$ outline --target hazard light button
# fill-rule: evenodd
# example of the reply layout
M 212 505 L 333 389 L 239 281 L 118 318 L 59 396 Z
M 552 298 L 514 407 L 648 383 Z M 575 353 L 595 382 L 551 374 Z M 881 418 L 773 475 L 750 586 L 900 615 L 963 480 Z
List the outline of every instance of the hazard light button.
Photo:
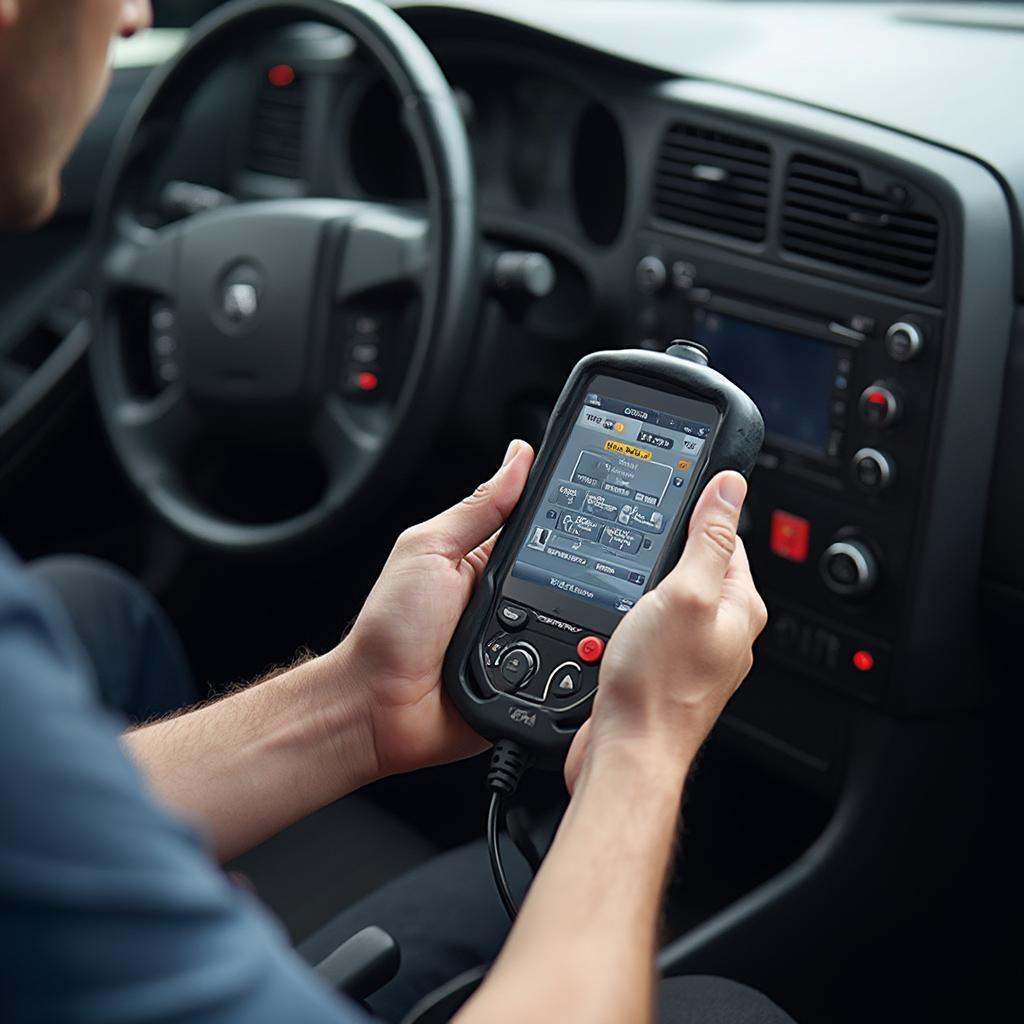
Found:
M 770 548 L 775 555 L 792 562 L 803 563 L 808 559 L 811 523 L 806 519 L 781 510 L 774 510 L 771 517 Z

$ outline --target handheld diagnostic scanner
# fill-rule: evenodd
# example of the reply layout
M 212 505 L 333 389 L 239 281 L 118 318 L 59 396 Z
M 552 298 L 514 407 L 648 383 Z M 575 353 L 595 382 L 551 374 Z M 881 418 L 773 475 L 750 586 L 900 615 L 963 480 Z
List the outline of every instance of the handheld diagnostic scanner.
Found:
M 574 734 L 589 715 L 605 646 L 624 614 L 676 564 L 685 542 L 690 514 L 704 486 L 719 470 L 734 469 L 748 477 L 763 441 L 764 427 L 760 411 L 745 393 L 708 365 L 707 351 L 692 342 L 676 342 L 664 353 L 641 350 L 599 352 L 586 356 L 573 370 L 557 402 L 520 502 L 505 526 L 448 649 L 443 673 L 447 689 L 467 723 L 492 741 L 513 740 L 541 766 L 560 767 Z

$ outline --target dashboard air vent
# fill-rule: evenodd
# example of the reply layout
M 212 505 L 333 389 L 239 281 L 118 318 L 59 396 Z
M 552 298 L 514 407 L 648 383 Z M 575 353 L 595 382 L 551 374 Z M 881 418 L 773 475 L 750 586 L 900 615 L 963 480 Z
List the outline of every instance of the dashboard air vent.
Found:
M 280 177 L 301 178 L 303 169 L 302 161 L 305 109 L 305 84 L 302 78 L 284 66 L 278 66 L 264 75 L 255 99 L 246 155 L 245 165 L 249 170 Z
M 772 155 L 767 145 L 748 139 L 690 124 L 676 123 L 669 127 L 663 138 L 656 163 L 652 205 L 653 214 L 660 218 L 746 240 L 761 241 L 765 239 Z
M 913 199 L 903 186 L 877 191 L 868 188 L 857 169 L 798 154 L 790 163 L 785 184 L 782 220 L 782 244 L 790 252 L 871 275 L 916 285 L 927 284 L 933 276 L 939 240 L 939 225 L 935 216 L 914 209 Z

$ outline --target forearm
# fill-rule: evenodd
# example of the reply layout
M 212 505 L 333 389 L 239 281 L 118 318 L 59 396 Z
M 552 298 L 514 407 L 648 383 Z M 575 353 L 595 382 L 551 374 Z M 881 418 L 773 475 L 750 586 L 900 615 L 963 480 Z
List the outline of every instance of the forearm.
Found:
M 651 1020 L 657 928 L 666 872 L 673 848 L 682 789 L 688 764 L 666 756 L 658 764 L 641 762 L 647 752 L 640 746 L 601 751 L 584 770 L 565 818 L 501 956 L 484 985 L 458 1018 L 459 1024 L 514 1022 L 536 1018 L 536 1006 L 544 1006 L 544 1018 L 569 1024 L 616 1024 Z
M 219 859 L 227 860 L 376 777 L 376 761 L 373 733 L 362 687 L 351 677 L 344 645 L 335 651 L 216 702 L 176 717 L 134 730 L 124 737 L 125 746 L 159 798 L 186 820 L 206 831 Z

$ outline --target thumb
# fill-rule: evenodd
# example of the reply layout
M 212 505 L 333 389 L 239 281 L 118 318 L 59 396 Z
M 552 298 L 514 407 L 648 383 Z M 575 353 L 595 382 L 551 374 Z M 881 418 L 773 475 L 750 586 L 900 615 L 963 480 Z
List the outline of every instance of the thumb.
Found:
M 679 562 L 660 585 L 668 589 L 680 589 L 690 595 L 699 595 L 709 608 L 717 610 L 721 597 L 723 583 L 736 549 L 738 523 L 747 488 L 746 482 L 740 474 L 733 471 L 726 471 L 717 475 L 708 485 L 699 500 L 692 515 L 687 542 Z
M 512 512 L 522 493 L 533 461 L 533 448 L 523 440 L 513 440 L 497 473 L 461 502 L 429 521 L 425 526 L 435 537 L 436 551 L 454 559 L 462 558 L 493 535 L 504 523 Z

